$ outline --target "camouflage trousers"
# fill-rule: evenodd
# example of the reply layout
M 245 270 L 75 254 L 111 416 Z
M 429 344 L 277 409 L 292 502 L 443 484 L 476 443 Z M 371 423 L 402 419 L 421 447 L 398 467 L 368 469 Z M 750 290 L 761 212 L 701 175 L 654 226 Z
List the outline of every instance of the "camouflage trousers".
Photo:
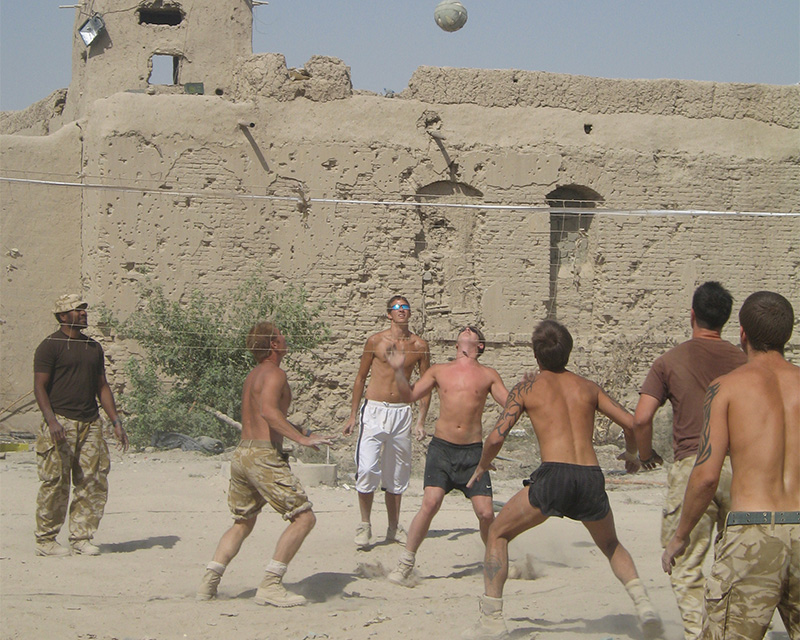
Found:
M 715 563 L 706 584 L 703 638 L 711 640 L 755 640 L 763 638 L 777 606 L 791 640 L 800 640 L 800 524 L 746 524 L 727 527 L 715 548 Z
M 286 520 L 292 520 L 296 515 L 313 508 L 301 484 L 291 471 L 287 460 L 288 456 L 276 450 L 275 446 L 269 440 L 242 440 L 233 453 L 228 498 L 229 507 L 236 520 L 249 519 L 258 515 L 267 503 Z
M 110 460 L 108 448 L 102 432 L 102 424 L 99 419 L 92 422 L 80 422 L 56 415 L 66 432 L 66 439 L 58 443 L 53 441 L 47 424 L 43 423 L 36 444 L 39 478 L 41 483 L 37 498 L 36 519 L 36 538 L 39 543 L 55 540 L 66 518 L 70 489 L 72 485 L 72 501 L 69 507 L 70 542 L 92 538 L 103 515 L 108 495 L 108 475 L 110 468 Z
M 712 544 L 715 524 L 718 534 L 722 532 L 727 514 L 730 509 L 730 496 L 731 474 L 730 460 L 726 458 L 721 471 L 719 484 L 715 495 L 705 513 L 692 531 L 689 544 L 684 555 L 677 558 L 670 580 L 682 618 L 686 640 L 696 640 L 701 637 L 703 603 L 705 580 L 702 568 L 703 563 Z M 663 548 L 676 531 L 680 518 L 685 491 L 695 460 L 695 455 L 675 462 L 669 470 L 667 498 L 662 520 L 661 543 Z

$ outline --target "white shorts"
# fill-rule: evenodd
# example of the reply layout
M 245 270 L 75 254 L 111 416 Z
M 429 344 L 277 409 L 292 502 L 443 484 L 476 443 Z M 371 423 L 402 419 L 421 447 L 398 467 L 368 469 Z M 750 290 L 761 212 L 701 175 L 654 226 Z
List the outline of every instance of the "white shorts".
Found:
M 373 493 L 380 487 L 393 494 L 401 494 L 408 488 L 412 460 L 411 439 L 412 410 L 410 405 L 405 403 L 390 403 L 368 400 L 364 400 L 359 412 L 359 437 L 355 455 L 356 469 L 356 490 L 361 493 Z

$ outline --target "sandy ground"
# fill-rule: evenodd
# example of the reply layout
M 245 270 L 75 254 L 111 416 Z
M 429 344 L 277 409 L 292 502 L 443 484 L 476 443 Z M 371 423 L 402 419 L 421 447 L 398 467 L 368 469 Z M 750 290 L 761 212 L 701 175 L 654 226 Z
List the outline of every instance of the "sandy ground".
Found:
M 407 640 L 456 638 L 477 619 L 477 598 L 482 592 L 482 545 L 469 503 L 458 492 L 448 496 L 417 556 L 417 587 L 409 589 L 388 583 L 383 576 L 395 563 L 402 547 L 384 543 L 385 509 L 377 504 L 373 519 L 374 545 L 369 551 L 356 551 L 352 542 L 357 519 L 356 495 L 341 477 L 339 487 L 308 487 L 319 522 L 289 569 L 284 584 L 309 598 L 307 607 L 283 610 L 255 605 L 252 598 L 284 523 L 274 512 L 264 511 L 254 532 L 225 574 L 217 601 L 196 603 L 194 593 L 219 538 L 231 522 L 226 503 L 227 456 L 208 457 L 178 451 L 114 455 L 109 503 L 96 540 L 103 553 L 98 557 L 39 558 L 34 555 L 33 516 L 38 483 L 33 452 L 8 453 L 0 462 L 2 638 L 91 640 L 220 639 L 354 640 L 396 638 Z M 543 525 L 520 536 L 510 546 L 511 559 L 529 578 L 508 581 L 505 593 L 505 612 L 512 638 L 604 640 L 640 638 L 631 602 L 580 524 L 552 518 Z M 652 598 L 665 623 L 665 639 L 682 639 L 679 616 L 667 579 L 660 569 L 659 520 L 666 473 L 662 470 L 640 476 L 608 475 L 607 482 L 620 538 L 632 554 Z M 407 527 L 421 502 L 422 486 L 418 476 L 404 498 L 402 519 Z M 519 480 L 495 478 L 495 501 L 504 502 L 520 487 Z M 769 640 L 789 638 L 777 617 Z

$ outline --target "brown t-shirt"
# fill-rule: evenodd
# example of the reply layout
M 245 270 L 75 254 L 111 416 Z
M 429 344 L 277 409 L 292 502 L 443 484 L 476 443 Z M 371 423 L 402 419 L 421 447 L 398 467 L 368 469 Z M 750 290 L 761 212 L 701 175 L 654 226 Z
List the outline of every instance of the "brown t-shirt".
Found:
M 98 382 L 104 371 L 104 358 L 102 346 L 94 340 L 82 334 L 76 339 L 70 339 L 60 330 L 49 336 L 37 347 L 34 358 L 34 373 L 50 373 L 49 383 L 46 389 L 53 411 L 69 419 L 81 421 L 93 421 L 99 417 L 97 400 Z
M 639 392 L 652 396 L 663 405 L 668 398 L 673 408 L 673 449 L 676 461 L 696 454 L 703 425 L 703 402 L 708 385 L 716 378 L 726 374 L 745 363 L 747 359 L 743 351 L 726 341 L 719 339 L 694 338 L 669 350 L 654 362 Z

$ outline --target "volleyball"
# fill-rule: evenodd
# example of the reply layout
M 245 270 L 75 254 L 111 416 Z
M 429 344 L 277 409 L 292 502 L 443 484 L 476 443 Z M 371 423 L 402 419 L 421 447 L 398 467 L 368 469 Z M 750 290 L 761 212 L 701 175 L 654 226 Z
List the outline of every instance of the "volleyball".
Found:
M 435 20 L 438 26 L 445 31 L 452 32 L 459 30 L 466 24 L 468 16 L 466 8 L 458 0 L 444 0 L 436 6 L 434 13 Z

